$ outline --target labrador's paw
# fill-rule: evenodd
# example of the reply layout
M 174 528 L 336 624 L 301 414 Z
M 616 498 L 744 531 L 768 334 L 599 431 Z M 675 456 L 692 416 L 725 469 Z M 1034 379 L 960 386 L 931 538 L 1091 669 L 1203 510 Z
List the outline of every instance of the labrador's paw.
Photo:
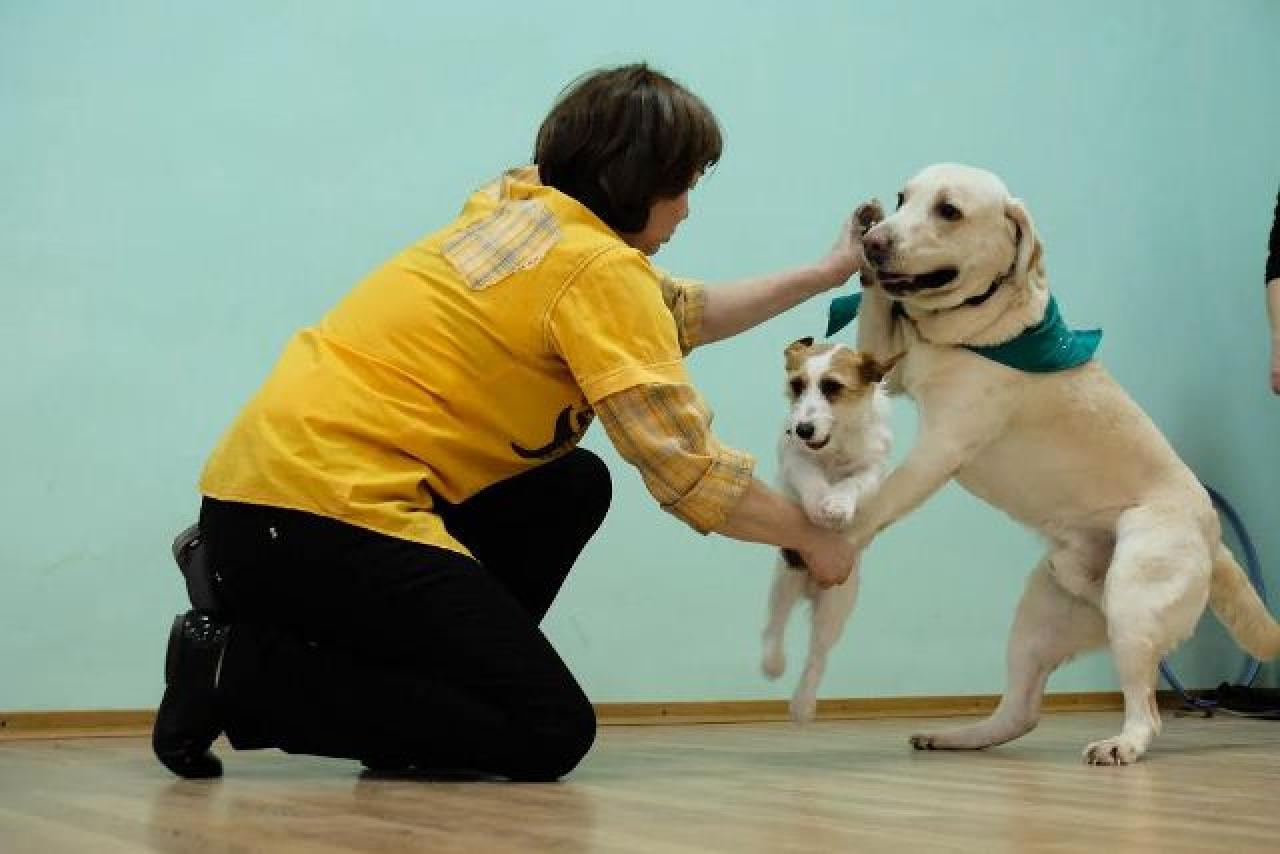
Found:
M 1117 736 L 1112 738 L 1101 740 L 1087 745 L 1083 753 L 1084 760 L 1087 764 L 1101 766 L 1120 766 L 1134 764 L 1143 753 L 1136 744 L 1122 736 Z

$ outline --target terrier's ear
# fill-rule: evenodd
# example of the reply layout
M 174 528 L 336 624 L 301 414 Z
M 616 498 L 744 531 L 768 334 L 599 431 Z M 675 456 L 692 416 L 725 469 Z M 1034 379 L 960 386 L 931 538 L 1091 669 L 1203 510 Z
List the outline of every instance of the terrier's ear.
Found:
M 881 382 L 903 357 L 904 353 L 899 353 L 883 362 L 879 362 L 872 356 L 864 353 L 864 357 L 859 367 L 859 372 L 861 380 L 869 384 Z
M 784 355 L 788 356 L 813 346 L 814 338 L 809 336 L 795 340 L 784 349 Z
M 791 371 L 796 370 L 803 361 L 804 355 L 813 344 L 815 340 L 811 337 L 804 337 L 791 343 L 784 351 L 786 370 Z

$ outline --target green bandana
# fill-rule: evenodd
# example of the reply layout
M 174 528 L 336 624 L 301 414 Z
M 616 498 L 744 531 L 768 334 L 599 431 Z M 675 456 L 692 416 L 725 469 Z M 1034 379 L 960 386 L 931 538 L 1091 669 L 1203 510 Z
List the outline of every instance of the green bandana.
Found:
M 1062 318 L 1055 299 L 1051 296 L 1041 321 L 1007 342 L 987 347 L 965 345 L 972 352 L 1012 368 L 1032 373 L 1046 373 L 1070 369 L 1085 363 L 1093 357 L 1102 336 L 1101 330 L 1071 330 Z M 862 297 L 859 292 L 834 299 L 829 306 L 827 332 L 828 337 L 841 330 L 857 317 Z M 902 310 L 895 304 L 895 312 Z
M 833 299 L 829 305 L 826 337 L 830 337 L 850 324 L 857 318 L 863 294 L 856 292 L 851 294 Z

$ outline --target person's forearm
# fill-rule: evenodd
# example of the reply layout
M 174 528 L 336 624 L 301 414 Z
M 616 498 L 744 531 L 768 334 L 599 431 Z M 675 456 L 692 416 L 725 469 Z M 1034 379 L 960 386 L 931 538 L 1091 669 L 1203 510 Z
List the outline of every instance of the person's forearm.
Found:
M 739 540 L 768 544 L 795 551 L 814 582 L 824 589 L 843 583 L 849 578 L 857 564 L 859 549 L 841 533 L 814 525 L 799 506 L 754 478 L 730 511 L 726 519 L 713 529 L 717 533 Z
M 809 298 L 840 283 L 843 279 L 818 265 L 813 265 L 775 274 L 737 281 L 707 288 L 699 344 L 706 344 L 731 337 L 773 317 Z
M 699 343 L 704 344 L 724 339 L 749 329 L 815 295 L 843 284 L 861 268 L 865 260 L 860 240 L 867 227 L 866 212 L 879 205 L 873 202 L 859 207 L 852 218 L 842 223 L 835 242 L 826 255 L 813 264 L 770 275 L 747 279 L 706 289 Z
M 739 540 L 772 545 L 785 548 L 803 548 L 807 537 L 814 532 L 814 527 L 801 508 L 757 479 L 753 479 L 745 492 L 733 507 L 723 522 L 715 528 L 715 532 Z

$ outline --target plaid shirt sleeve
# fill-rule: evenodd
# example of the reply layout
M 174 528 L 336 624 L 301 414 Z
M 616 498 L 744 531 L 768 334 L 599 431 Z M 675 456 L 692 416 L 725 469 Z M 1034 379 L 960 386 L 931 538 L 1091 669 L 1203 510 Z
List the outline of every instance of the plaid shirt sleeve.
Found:
M 743 494 L 752 480 L 755 462 L 750 455 L 722 446 L 710 431 L 711 414 L 693 387 L 681 384 L 647 384 L 626 389 L 596 401 L 595 410 L 619 455 L 638 468 L 649 491 L 663 508 L 703 534 L 717 529 Z
M 688 355 L 700 342 L 706 297 L 705 289 L 702 283 L 691 280 L 675 278 L 663 271 L 659 271 L 663 300 L 673 317 L 677 328 L 679 344 L 683 354 Z

